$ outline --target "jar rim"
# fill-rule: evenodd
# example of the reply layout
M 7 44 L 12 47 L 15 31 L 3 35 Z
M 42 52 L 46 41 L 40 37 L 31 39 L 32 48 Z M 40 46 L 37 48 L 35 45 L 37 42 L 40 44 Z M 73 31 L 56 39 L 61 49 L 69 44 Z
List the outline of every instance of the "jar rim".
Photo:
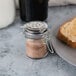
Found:
M 32 22 L 27 23 L 24 25 L 24 33 L 26 38 L 31 38 L 31 39 L 39 39 L 42 38 L 45 33 L 48 31 L 48 25 L 45 22 L 41 22 L 41 21 L 32 21 Z M 34 24 L 34 25 L 33 24 Z M 32 25 L 33 25 L 33 26 Z

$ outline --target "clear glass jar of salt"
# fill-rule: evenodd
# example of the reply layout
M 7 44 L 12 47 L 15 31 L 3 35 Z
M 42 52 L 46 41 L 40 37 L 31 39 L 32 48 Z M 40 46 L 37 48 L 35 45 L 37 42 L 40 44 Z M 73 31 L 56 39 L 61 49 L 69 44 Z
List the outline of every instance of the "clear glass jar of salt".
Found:
M 48 25 L 44 22 L 37 21 L 35 22 L 30 22 L 26 24 L 22 27 L 24 27 L 24 32 L 26 40 L 26 54 L 28 57 L 37 59 L 38 58 L 42 58 L 46 56 L 47 56 L 48 52 L 47 48 L 47 44 L 48 32 Z

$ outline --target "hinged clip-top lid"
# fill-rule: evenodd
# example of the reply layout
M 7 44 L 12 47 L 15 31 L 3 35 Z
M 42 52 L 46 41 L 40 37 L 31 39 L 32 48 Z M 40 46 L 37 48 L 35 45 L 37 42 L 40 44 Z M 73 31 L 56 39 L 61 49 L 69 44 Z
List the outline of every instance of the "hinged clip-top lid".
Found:
M 47 33 L 48 26 L 45 22 L 35 21 L 33 22 L 26 23 L 23 27 L 24 27 L 24 33 L 26 38 L 30 38 L 37 39 L 41 38 L 46 31 Z

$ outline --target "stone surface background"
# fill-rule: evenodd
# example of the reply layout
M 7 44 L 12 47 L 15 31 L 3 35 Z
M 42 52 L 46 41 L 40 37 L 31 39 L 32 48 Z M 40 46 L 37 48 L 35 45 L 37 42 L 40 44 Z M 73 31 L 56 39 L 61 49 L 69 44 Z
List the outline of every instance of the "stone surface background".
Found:
M 35 60 L 28 58 L 25 54 L 25 38 L 23 34 L 22 33 L 23 30 L 20 28 L 24 23 L 20 20 L 18 12 L 17 15 L 16 19 L 13 24 L 10 24 L 12 25 L 4 29 L 1 29 L 0 32 L 0 76 L 76 76 L 76 67 L 68 63 L 61 58 L 55 53 L 56 54 L 52 54 L 48 53 L 50 54 L 45 58 L 39 60 Z M 49 12 L 47 21 L 50 28 L 54 25 L 59 25 L 63 23 L 70 18 L 75 17 L 76 15 L 76 6 L 66 6 L 64 7 L 53 7 L 49 8 Z

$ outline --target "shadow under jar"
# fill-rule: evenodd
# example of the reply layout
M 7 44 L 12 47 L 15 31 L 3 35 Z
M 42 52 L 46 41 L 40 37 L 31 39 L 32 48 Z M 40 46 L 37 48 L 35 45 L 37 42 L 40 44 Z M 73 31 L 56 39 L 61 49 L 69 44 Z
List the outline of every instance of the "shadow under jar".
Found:
M 42 21 L 46 20 L 48 11 L 48 0 L 19 0 L 20 8 L 20 16 L 21 20 L 28 22 L 31 21 Z
M 48 53 L 47 49 L 47 45 L 46 41 L 47 37 L 47 24 L 43 22 L 42 23 L 40 22 L 31 22 L 29 23 L 28 23 L 24 25 L 25 27 L 24 32 L 26 39 L 26 54 L 28 57 L 36 59 L 45 57 L 45 55 L 46 57 Z

